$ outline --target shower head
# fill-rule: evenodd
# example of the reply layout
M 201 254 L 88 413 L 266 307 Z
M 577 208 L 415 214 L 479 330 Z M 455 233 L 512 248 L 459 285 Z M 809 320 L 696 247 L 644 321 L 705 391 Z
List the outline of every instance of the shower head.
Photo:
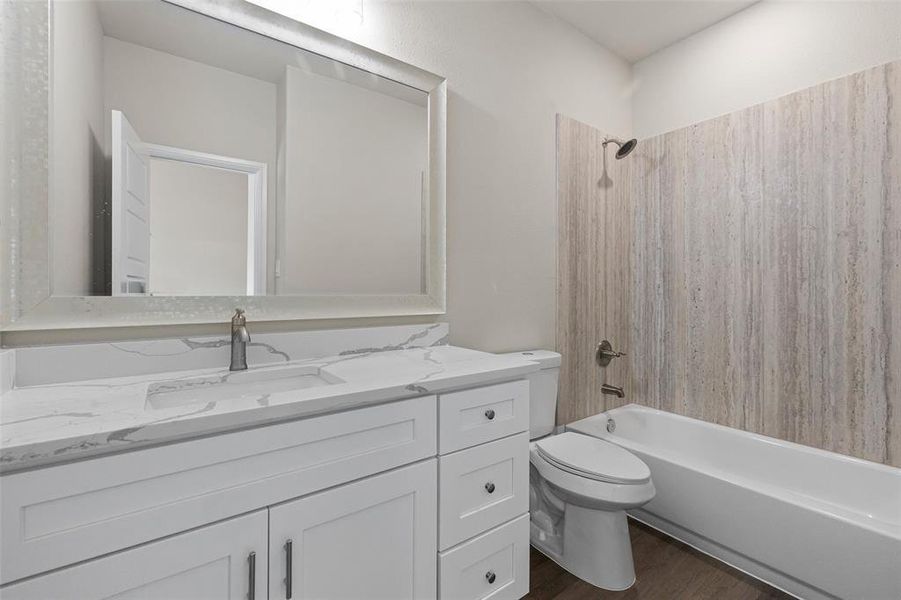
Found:
M 631 139 L 625 142 L 616 138 L 606 138 L 603 142 L 603 146 L 605 149 L 608 143 L 615 143 L 618 147 L 615 157 L 618 160 L 622 159 L 629 155 L 633 151 L 637 144 L 637 139 Z

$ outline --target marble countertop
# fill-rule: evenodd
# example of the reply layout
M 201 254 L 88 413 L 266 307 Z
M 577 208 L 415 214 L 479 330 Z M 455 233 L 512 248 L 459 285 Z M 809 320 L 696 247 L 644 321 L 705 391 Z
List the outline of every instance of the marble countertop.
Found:
M 232 377 L 227 369 L 206 369 L 23 387 L 7 391 L 0 400 L 0 472 L 11 472 L 91 456 L 297 418 L 522 377 L 538 368 L 537 362 L 445 345 L 301 360 L 271 366 L 251 367 L 254 372 L 283 368 L 287 365 L 316 367 L 342 382 L 317 387 L 268 392 L 264 390 L 224 399 L 202 398 L 176 407 L 154 406 L 149 399 L 164 381 L 168 391 L 196 386 L 198 376 L 219 383 Z

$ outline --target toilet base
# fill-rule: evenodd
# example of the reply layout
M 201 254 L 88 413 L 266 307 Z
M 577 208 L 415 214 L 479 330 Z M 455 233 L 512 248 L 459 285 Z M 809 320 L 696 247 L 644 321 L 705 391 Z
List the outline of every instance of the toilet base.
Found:
M 544 459 L 538 449 L 537 444 L 533 442 L 530 459 L 530 504 L 532 545 L 551 558 L 566 570 L 594 586 L 611 591 L 622 591 L 632 586 L 636 580 L 626 510 L 639 508 L 654 498 L 655 488 L 650 479 L 630 484 L 614 483 L 582 476 L 558 467 Z
M 625 511 L 604 511 L 567 504 L 564 516 L 562 554 L 558 554 L 545 540 L 538 539 L 533 528 L 532 545 L 577 577 L 597 587 L 612 591 L 622 591 L 632 586 L 635 581 L 634 565 L 627 519 Z

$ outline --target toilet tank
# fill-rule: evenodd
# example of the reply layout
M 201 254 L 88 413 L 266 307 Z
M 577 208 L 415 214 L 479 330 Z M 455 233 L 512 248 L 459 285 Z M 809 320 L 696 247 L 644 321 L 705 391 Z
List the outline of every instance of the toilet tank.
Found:
M 558 385 L 561 357 L 559 353 L 543 350 L 533 350 L 507 354 L 539 363 L 541 369 L 528 376 L 530 384 L 530 439 L 535 439 L 552 433 L 556 423 L 556 413 Z

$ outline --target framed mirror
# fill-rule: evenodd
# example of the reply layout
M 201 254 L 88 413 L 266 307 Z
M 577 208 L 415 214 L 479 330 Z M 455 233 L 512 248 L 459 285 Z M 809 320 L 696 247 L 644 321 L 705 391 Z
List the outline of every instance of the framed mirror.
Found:
M 5 7 L 4 24 L 14 23 L 18 37 L 10 41 L 2 90 L 23 89 L 15 99 L 4 94 L 3 109 L 21 123 L 7 150 L 25 158 L 13 164 L 2 232 L 4 240 L 2 326 L 4 330 L 49 329 L 219 322 L 241 305 L 254 320 L 316 319 L 438 314 L 445 311 L 445 188 L 446 84 L 445 79 L 241 0 L 53 0 Z

